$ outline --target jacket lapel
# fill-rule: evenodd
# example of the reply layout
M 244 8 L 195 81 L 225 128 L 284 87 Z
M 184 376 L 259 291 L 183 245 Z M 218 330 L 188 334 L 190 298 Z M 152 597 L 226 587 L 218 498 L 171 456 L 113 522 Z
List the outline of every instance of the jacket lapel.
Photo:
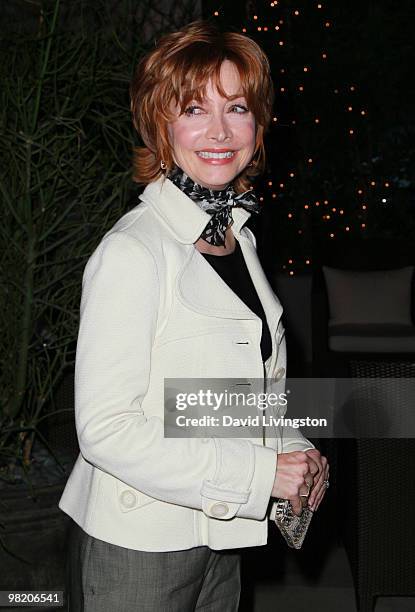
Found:
M 239 240 L 241 248 L 247 267 L 264 310 L 272 339 L 274 339 L 275 334 L 283 309 L 278 299 L 274 293 L 266 277 L 258 257 L 255 247 L 247 237 L 241 233 L 235 237 Z
M 156 215 L 177 241 L 188 246 L 188 254 L 178 276 L 177 292 L 180 300 L 191 309 L 209 316 L 236 319 L 259 319 L 227 285 L 193 245 L 199 237 L 211 216 L 201 209 L 170 180 L 163 177 L 148 185 L 140 197 L 151 205 Z M 254 246 L 242 228 L 250 216 L 249 212 L 242 208 L 232 208 L 232 230 L 241 247 L 242 253 L 260 300 L 263 306 L 273 341 L 275 333 L 282 311 L 282 306 L 274 294 L 262 269 Z
M 188 307 L 202 314 L 215 317 L 237 319 L 257 319 L 257 317 L 246 305 L 229 287 L 193 245 L 189 250 L 188 256 L 178 276 L 177 289 L 180 300 Z

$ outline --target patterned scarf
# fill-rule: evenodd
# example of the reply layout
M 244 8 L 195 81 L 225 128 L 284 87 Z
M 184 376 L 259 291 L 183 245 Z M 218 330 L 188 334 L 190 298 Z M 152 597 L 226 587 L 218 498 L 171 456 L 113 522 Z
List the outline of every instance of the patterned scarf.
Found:
M 172 182 L 203 210 L 212 216 L 201 235 L 201 237 L 209 243 L 216 246 L 225 246 L 225 233 L 227 228 L 232 220 L 231 211 L 231 207 L 242 207 L 251 212 L 259 213 L 260 209 L 255 193 L 251 190 L 245 192 L 237 195 L 234 190 L 231 183 L 226 189 L 220 190 L 214 190 L 201 186 L 193 181 L 180 167 L 176 166 L 170 173 L 167 178 Z

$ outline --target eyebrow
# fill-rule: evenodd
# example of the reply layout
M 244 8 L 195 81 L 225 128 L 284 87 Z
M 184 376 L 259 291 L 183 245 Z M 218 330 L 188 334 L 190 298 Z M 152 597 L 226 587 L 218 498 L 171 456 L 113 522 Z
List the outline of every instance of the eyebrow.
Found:
M 232 101 L 239 98 L 245 98 L 246 100 L 246 96 L 243 92 L 239 92 L 231 96 L 227 97 L 228 101 Z M 202 98 L 201 101 L 204 102 L 208 102 L 209 100 L 209 98 Z M 195 100 L 197 99 L 195 98 L 194 98 Z
M 242 92 L 239 92 L 229 97 L 230 101 L 231 100 L 241 97 L 246 97 L 244 93 L 244 92 L 240 91 Z

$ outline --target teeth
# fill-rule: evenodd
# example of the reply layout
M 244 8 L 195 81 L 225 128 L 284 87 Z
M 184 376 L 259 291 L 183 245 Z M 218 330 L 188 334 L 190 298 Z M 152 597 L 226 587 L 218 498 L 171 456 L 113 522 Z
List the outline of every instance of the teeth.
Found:
M 233 157 L 234 153 L 233 151 L 225 152 L 221 153 L 217 153 L 201 151 L 196 153 L 198 154 L 197 155 L 203 158 L 221 159 L 225 158 L 229 158 Z

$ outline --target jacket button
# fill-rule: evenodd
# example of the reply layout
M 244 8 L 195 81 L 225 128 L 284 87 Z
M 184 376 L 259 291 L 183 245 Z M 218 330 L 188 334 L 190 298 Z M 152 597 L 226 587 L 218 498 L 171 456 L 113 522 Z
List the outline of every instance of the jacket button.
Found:
M 285 373 L 285 368 L 281 367 L 277 369 L 274 376 L 274 379 L 278 381 L 279 380 L 280 380 L 284 377 Z
M 128 508 L 132 508 L 136 505 L 137 501 L 137 496 L 134 492 L 134 491 L 128 489 L 123 491 L 120 497 L 121 504 L 125 507 Z
M 214 516 L 218 517 L 222 517 L 226 515 L 229 511 L 229 508 L 227 504 L 223 503 L 216 503 L 211 507 L 211 511 Z

